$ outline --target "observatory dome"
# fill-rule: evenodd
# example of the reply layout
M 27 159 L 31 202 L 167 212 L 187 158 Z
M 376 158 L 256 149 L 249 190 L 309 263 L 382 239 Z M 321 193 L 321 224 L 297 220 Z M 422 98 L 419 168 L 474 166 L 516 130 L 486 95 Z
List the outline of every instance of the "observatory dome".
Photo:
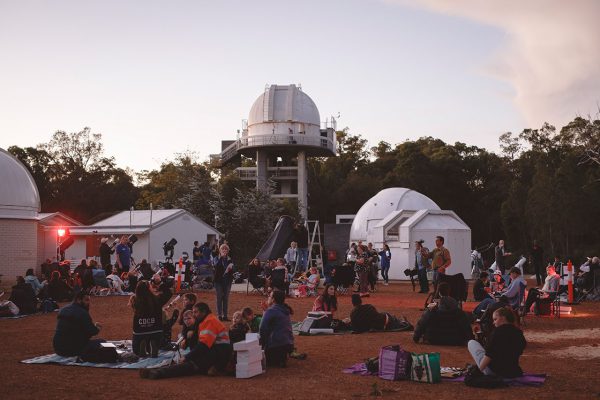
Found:
M 259 124 L 267 124 L 272 125 L 278 123 L 292 124 L 298 126 L 298 130 L 294 129 L 294 133 L 299 133 L 310 134 L 314 133 L 319 134 L 320 122 L 320 116 L 316 105 L 313 100 L 298 87 L 295 85 L 271 85 L 257 99 L 254 103 L 250 111 L 248 121 L 248 135 L 259 134 L 264 134 L 262 129 L 253 129 L 253 126 Z M 288 133 L 287 128 L 286 131 L 281 133 Z
M 15 157 L 4 149 L 0 149 L 0 183 L 2 188 L 0 191 L 0 218 L 17 219 L 36 219 L 40 208 L 40 200 L 38 190 L 35 182 L 32 176 L 25 166 Z
M 432 200 L 426 196 L 413 190 L 405 188 L 387 188 L 379 192 L 366 202 L 365 202 L 356 215 L 352 224 L 350 235 L 350 240 L 366 240 L 369 227 L 374 225 L 373 223 L 369 224 L 369 221 L 380 221 L 387 217 L 391 212 L 399 210 L 440 210 L 439 206 Z

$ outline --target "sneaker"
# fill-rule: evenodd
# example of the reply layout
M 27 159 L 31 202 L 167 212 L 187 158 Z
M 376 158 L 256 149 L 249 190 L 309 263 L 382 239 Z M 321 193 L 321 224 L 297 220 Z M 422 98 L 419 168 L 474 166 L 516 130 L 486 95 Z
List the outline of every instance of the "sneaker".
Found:
M 307 358 L 307 354 L 305 353 L 299 353 L 296 351 L 294 351 L 288 355 L 290 356 L 288 357 L 300 360 L 304 360 Z
M 385 285 L 383 286 L 387 286 L 390 284 L 387 282 L 382 283 Z

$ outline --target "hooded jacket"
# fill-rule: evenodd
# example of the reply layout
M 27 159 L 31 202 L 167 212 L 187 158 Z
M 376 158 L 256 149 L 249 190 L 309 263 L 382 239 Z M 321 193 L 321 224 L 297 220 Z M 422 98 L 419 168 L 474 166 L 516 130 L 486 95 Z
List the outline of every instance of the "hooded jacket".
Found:
M 285 304 L 274 304 L 264 312 L 260 326 L 260 337 L 261 343 L 265 349 L 289 345 L 293 345 L 294 342 L 289 309 Z

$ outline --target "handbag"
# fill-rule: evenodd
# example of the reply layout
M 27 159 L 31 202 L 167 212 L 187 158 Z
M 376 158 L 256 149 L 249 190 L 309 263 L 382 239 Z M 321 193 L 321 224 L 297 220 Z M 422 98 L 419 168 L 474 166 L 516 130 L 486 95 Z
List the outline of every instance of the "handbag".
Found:
M 379 355 L 379 368 L 378 375 L 381 379 L 390 380 L 407 380 L 410 378 L 411 364 L 412 360 L 411 353 L 405 351 L 398 345 L 389 345 L 381 347 Z
M 412 363 L 410 370 L 410 377 L 412 381 L 427 383 L 437 383 L 441 382 L 440 353 L 420 353 L 422 354 L 411 353 Z

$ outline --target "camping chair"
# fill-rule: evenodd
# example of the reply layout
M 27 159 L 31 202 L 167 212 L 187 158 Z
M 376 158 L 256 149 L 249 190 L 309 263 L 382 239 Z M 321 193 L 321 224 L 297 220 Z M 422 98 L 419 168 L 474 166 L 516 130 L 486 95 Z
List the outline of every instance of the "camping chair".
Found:
M 214 288 L 213 279 L 213 271 L 211 265 L 198 265 L 194 270 L 195 275 L 192 281 L 192 287 L 195 289 L 206 290 L 210 290 Z
M 286 270 L 282 268 L 283 269 L 273 269 L 271 272 L 271 285 L 272 287 L 285 292 L 287 294 L 289 291 L 289 283 L 286 279 Z
M 450 289 L 449 296 L 455 299 L 458 303 L 460 309 L 462 309 L 462 304 L 467 300 L 468 294 L 468 283 L 465 279 L 463 274 L 461 273 L 454 275 L 438 274 L 438 279 L 437 283 L 436 288 L 433 292 L 429 294 L 425 301 L 424 309 L 427 309 L 428 304 L 435 300 L 440 298 L 439 292 L 438 288 L 440 283 L 445 282 L 449 285 Z

